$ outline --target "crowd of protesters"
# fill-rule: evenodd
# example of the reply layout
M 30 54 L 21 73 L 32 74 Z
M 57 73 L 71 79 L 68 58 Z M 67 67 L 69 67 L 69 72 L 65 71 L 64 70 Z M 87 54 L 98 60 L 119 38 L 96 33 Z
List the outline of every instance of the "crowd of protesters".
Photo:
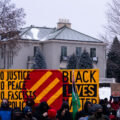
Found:
M 119 97 L 115 97 L 111 96 L 109 102 L 107 98 L 103 99 L 102 98 L 99 102 L 99 104 L 92 104 L 91 102 L 87 101 L 84 106 L 84 109 L 81 111 L 77 112 L 75 120 L 120 120 L 120 99 Z
M 52 108 L 51 109 L 47 103 L 48 102 L 41 102 L 39 105 L 35 106 L 34 105 L 34 101 L 31 99 L 29 99 L 26 103 L 26 105 L 22 111 L 20 108 L 15 108 L 13 109 L 9 107 L 9 104 L 7 99 L 3 99 L 2 104 L 1 102 L 0 113 L 0 120 L 73 120 L 73 117 L 71 112 L 69 112 L 69 106 L 67 102 L 63 102 L 62 106 L 61 107 L 58 111 Z M 86 102 L 84 105 L 84 109 L 80 111 L 77 112 L 74 120 L 120 120 L 120 101 L 119 97 L 115 97 L 111 96 L 109 102 L 107 98 L 99 100 L 99 104 L 92 104 L 91 102 L 87 101 Z

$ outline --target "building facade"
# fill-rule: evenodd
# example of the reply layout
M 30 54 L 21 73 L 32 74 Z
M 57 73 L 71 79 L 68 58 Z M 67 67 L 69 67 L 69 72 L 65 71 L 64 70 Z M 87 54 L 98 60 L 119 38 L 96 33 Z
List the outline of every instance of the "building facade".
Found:
M 0 56 L 0 62 L 1 60 L 0 67 L 2 69 L 30 69 L 34 63 L 34 59 L 35 51 L 39 48 L 45 57 L 48 69 L 64 69 L 66 68 L 66 64 L 69 57 L 71 55 L 74 53 L 78 56 L 80 56 L 83 51 L 84 50 L 85 50 L 89 53 L 91 58 L 93 61 L 94 68 L 100 70 L 100 76 L 101 78 L 105 78 L 106 68 L 106 44 L 103 42 L 99 40 L 84 34 L 72 29 L 71 27 L 71 23 L 69 23 L 69 21 L 60 20 L 57 25 L 57 28 L 56 28 L 36 27 L 32 26 L 22 29 L 21 30 L 19 34 L 20 37 L 15 48 L 14 46 L 14 49 L 10 49 L 8 44 L 6 40 L 5 43 L 0 50 L 1 55 Z

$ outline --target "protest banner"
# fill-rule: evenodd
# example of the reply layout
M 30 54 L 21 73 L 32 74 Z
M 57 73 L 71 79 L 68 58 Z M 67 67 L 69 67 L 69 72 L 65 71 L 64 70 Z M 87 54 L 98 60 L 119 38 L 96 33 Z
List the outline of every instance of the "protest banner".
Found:
M 71 111 L 72 109 L 72 70 L 17 70 L 13 69 L 15 70 L 0 70 L 0 104 L 3 98 L 5 98 L 9 100 L 9 104 L 12 108 L 16 107 L 20 107 L 21 109 L 26 105 L 26 101 L 27 99 L 32 97 L 34 100 L 36 104 L 37 104 L 43 101 L 46 101 L 50 107 L 54 108 L 58 110 L 61 106 L 63 100 L 68 101 L 70 108 Z M 93 69 L 83 69 L 85 70 L 80 69 L 78 70 L 74 70 L 74 74 L 76 87 L 82 107 L 79 109 L 82 109 L 85 102 L 89 101 L 93 103 L 98 103 L 99 97 L 99 70 Z
M 120 83 L 111 83 L 110 87 L 111 85 L 111 95 L 114 97 L 120 97 Z
M 75 82 L 78 95 L 80 100 L 81 106 L 80 110 L 82 110 L 85 102 L 88 101 L 92 102 L 93 103 L 98 103 L 99 101 L 99 70 L 95 69 L 81 69 L 77 70 L 74 70 Z M 64 70 L 62 71 L 63 77 L 63 96 L 64 100 L 69 102 L 70 110 L 71 112 L 72 110 L 72 74 L 73 74 L 72 70 Z
M 62 102 L 63 98 L 62 93 L 63 92 L 62 87 L 63 86 L 62 81 L 62 73 L 58 70 L 0 70 L 0 104 L 2 100 L 3 99 L 5 98 L 9 100 L 9 103 L 10 107 L 14 108 L 15 107 L 19 107 L 22 109 L 26 104 L 26 100 L 29 98 L 33 98 L 36 104 L 38 104 L 43 101 L 45 101 L 52 107 L 56 109 L 60 109 Z

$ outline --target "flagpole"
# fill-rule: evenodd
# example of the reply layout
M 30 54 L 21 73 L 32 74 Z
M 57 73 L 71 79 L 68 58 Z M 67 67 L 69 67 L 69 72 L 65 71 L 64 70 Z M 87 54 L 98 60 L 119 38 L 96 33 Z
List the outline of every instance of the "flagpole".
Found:
M 72 72 L 72 99 L 73 113 L 73 120 L 75 120 L 75 116 L 78 111 L 78 110 L 80 107 L 81 106 L 80 103 L 79 97 L 77 92 L 75 83 L 74 70 Z

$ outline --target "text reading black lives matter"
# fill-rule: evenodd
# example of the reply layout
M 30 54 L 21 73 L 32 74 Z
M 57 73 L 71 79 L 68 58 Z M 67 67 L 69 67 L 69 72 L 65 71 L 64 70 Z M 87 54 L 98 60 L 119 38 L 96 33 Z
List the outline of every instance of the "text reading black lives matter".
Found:
M 74 81 L 75 79 L 76 88 L 80 101 L 82 105 L 82 109 L 84 104 L 87 101 L 89 101 L 93 103 L 97 103 L 97 98 L 98 96 L 97 91 L 98 87 L 98 83 L 95 77 L 95 74 L 98 72 L 95 70 L 88 70 L 88 71 L 86 70 L 82 71 L 78 70 L 75 78 Z M 72 99 L 72 86 L 73 72 L 71 71 L 63 71 L 63 99 L 66 101 L 70 100 L 71 97 Z M 86 76 L 89 76 L 89 79 L 86 79 Z M 71 102 L 70 105 L 71 103 L 70 108 L 72 105 L 72 100 Z

